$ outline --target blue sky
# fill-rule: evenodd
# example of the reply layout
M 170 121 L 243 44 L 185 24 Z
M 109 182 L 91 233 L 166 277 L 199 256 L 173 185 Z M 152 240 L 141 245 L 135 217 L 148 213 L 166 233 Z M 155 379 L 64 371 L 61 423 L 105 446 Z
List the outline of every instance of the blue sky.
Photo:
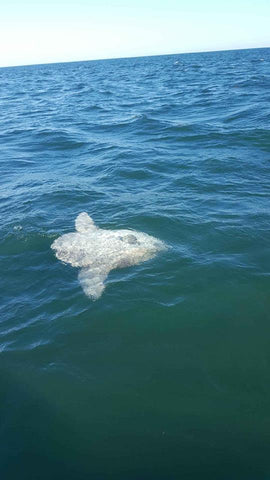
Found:
M 264 0 L 165 0 L 98 0 L 27 0 L 10 0 L 0 7 L 0 66 L 18 65 L 105 58 L 228 49 L 262 47 L 270 47 L 270 0 Z

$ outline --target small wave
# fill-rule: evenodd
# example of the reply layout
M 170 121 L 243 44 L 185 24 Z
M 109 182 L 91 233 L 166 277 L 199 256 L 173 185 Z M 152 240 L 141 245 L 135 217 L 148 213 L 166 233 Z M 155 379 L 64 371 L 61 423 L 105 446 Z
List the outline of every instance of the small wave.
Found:
M 109 110 L 108 108 L 102 105 L 96 104 L 91 104 L 84 107 L 84 111 L 89 112 L 108 112 Z
M 258 115 L 258 105 L 249 105 L 247 106 L 242 108 L 238 108 L 232 112 L 223 115 L 222 119 L 224 123 L 229 123 L 246 118 L 250 119 L 252 114 L 253 115 Z
M 30 232 L 21 225 L 15 225 L 13 228 L 13 232 L 8 233 L 2 237 L 0 245 L 0 254 L 4 256 L 16 256 L 27 253 L 34 252 L 39 253 L 47 249 L 52 237 L 52 234 L 46 233 L 34 232 Z
M 57 130 L 37 130 L 30 128 L 28 129 L 10 129 L 3 132 L 0 136 L 0 140 L 3 142 L 8 140 L 12 142 L 16 139 L 16 140 L 23 148 L 27 147 L 32 150 L 36 146 L 50 149 L 61 150 L 66 150 L 79 148 L 86 145 L 88 143 L 77 138 L 76 134 L 65 131 Z M 34 160 L 26 160 L 29 162 Z
M 39 145 L 43 145 L 47 148 L 52 148 L 57 150 L 74 149 L 79 148 L 86 145 L 87 143 L 76 138 L 74 134 L 63 131 L 47 131 L 46 130 L 38 132 L 34 135 L 34 139 Z

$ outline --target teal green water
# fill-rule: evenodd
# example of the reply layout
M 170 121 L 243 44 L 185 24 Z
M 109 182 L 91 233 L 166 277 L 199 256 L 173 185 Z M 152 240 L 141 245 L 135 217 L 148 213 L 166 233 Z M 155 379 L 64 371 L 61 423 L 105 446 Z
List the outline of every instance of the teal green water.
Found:
M 4 480 L 82 479 L 157 480 L 270 480 L 270 349 L 269 160 L 270 142 L 269 121 L 270 49 L 241 51 L 181 55 L 22 67 L 0 69 L 1 115 L 0 122 L 1 180 L 1 217 L 0 258 L 1 269 L 0 378 L 0 473 Z M 75 218 L 82 210 L 88 212 L 100 227 L 110 229 L 129 228 L 147 233 L 164 241 L 170 248 L 149 261 L 133 267 L 112 271 L 108 277 L 103 295 L 95 302 L 85 296 L 78 280 L 78 270 L 55 259 L 51 243 L 62 234 L 73 231 Z

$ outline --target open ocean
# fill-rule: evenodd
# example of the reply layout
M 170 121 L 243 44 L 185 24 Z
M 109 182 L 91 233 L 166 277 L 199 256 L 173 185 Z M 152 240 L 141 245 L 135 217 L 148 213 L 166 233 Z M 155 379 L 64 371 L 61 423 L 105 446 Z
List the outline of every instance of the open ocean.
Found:
M 1 157 L 0 246 L 0 477 L 6 480 L 270 480 L 270 99 L 270 49 L 244 50 L 0 68 L 0 153 Z M 74 231 L 74 222 L 79 212 L 87 212 L 99 227 L 106 229 L 132 229 L 147 233 L 163 241 L 169 248 L 147 262 L 110 273 L 102 296 L 94 302 L 85 295 L 78 281 L 78 270 L 59 261 L 51 248 L 53 241 L 65 233 Z

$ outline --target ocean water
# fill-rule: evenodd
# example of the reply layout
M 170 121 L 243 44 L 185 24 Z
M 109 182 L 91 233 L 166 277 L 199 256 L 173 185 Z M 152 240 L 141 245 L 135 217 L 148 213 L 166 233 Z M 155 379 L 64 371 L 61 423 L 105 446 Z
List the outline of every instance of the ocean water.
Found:
M 152 480 L 270 480 L 270 188 L 270 49 L 246 50 L 4 68 L 0 69 L 0 150 L 1 158 L 0 313 L 0 473 L 3 480 L 83 479 Z M 78 280 L 78 269 L 62 263 L 55 256 L 50 244 L 61 235 L 75 231 L 74 222 L 80 212 L 87 212 L 102 229 L 130 229 L 146 233 L 166 243 L 168 248 L 145 263 L 109 272 L 103 295 L 95 302 L 85 295 Z

